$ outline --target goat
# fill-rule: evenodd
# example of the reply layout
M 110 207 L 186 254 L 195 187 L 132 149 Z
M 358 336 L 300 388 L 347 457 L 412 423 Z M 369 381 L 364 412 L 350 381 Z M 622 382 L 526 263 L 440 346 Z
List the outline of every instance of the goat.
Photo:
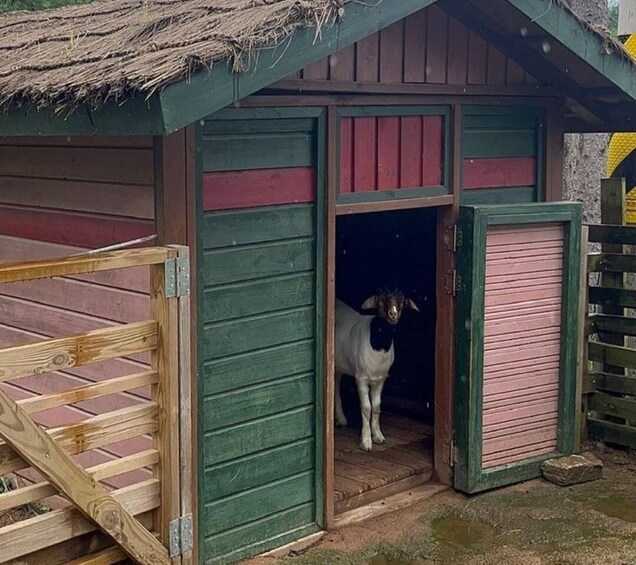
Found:
M 359 396 L 362 419 L 362 428 L 360 448 L 365 451 L 372 451 L 372 443 L 383 444 L 385 439 L 381 431 L 379 422 L 382 390 L 395 356 L 393 342 L 396 327 L 401 317 L 404 307 L 420 312 L 413 300 L 406 298 L 400 290 L 390 292 L 383 289 L 363 303 L 362 310 L 375 310 L 375 315 L 362 315 L 340 300 L 336 300 L 335 319 L 335 411 L 337 424 L 346 428 L 347 421 L 343 410 L 340 389 L 342 374 L 354 376 Z

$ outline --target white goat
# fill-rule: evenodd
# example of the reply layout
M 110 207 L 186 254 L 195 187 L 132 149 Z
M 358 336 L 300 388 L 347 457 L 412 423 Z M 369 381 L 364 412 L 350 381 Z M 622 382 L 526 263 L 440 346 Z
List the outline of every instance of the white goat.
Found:
M 360 403 L 362 419 L 362 428 L 360 448 L 365 451 L 372 451 L 372 443 L 381 444 L 386 442 L 380 428 L 380 414 L 382 389 L 395 358 L 393 341 L 396 327 L 400 319 L 404 307 L 420 312 L 415 303 L 397 290 L 393 292 L 382 291 L 366 300 L 362 306 L 362 310 L 376 310 L 376 315 L 363 315 L 339 300 L 336 301 L 335 322 L 335 411 L 337 425 L 346 426 L 347 422 L 342 406 L 340 387 L 342 375 L 347 374 L 355 377 Z

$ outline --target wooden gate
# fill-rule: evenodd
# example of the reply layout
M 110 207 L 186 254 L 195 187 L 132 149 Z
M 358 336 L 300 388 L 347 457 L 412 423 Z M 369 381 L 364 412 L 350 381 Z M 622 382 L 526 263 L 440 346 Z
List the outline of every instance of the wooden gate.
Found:
M 153 564 L 186 564 L 192 561 L 190 381 L 189 334 L 188 248 L 174 246 L 81 255 L 58 260 L 0 265 L 0 283 L 14 283 L 63 276 L 72 276 L 137 267 L 149 267 L 150 315 L 148 320 L 103 328 L 77 335 L 44 340 L 0 350 L 0 515 L 17 516 L 13 523 L 0 527 L 0 563 L 17 560 L 32 563 L 89 562 L 114 563 L 132 558 L 135 562 Z M 53 393 L 14 400 L 11 391 L 19 389 L 20 378 L 48 379 L 53 373 L 141 354 L 151 355 L 148 370 Z M 123 393 L 131 396 L 128 406 L 104 412 L 72 424 L 46 429 L 34 420 L 37 413 Z M 148 448 L 92 466 L 81 465 L 81 455 L 115 443 L 145 437 Z M 44 499 L 52 510 L 17 513 Z M 126 486 L 113 488 L 111 478 L 129 476 Z M 147 396 L 129 393 L 147 388 Z

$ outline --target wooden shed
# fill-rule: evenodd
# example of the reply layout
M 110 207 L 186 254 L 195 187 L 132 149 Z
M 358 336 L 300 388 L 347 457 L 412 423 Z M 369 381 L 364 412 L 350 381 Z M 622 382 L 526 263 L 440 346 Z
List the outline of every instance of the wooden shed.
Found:
M 563 133 L 631 131 L 636 127 L 636 65 L 618 43 L 576 18 L 562 0 L 271 0 L 179 0 L 102 0 L 86 6 L 1 16 L 0 104 L 0 263 L 68 255 L 155 235 L 158 245 L 181 244 L 190 247 L 190 294 L 194 301 L 191 380 L 197 401 L 191 415 L 196 439 L 188 478 L 194 485 L 195 560 L 200 563 L 228 563 L 275 548 L 356 518 L 355 509 L 426 484 L 450 485 L 468 494 L 537 477 L 543 459 L 574 451 L 581 210 L 579 204 L 563 202 Z M 397 359 L 385 391 L 383 421 L 387 444 L 364 454 L 357 446 L 355 394 L 347 383 L 343 389 L 350 429 L 334 429 L 333 320 L 336 296 L 356 307 L 379 286 L 399 286 L 420 305 L 421 314 L 406 313 L 396 337 Z M 0 347 L 140 319 L 147 310 L 147 276 L 137 270 L 131 274 L 53 279 L 45 284 L 0 287 Z M 28 380 L 6 389 L 15 398 L 29 397 L 104 378 L 98 370 L 81 371 Z M 128 402 L 123 392 L 103 402 L 81 403 L 42 413 L 40 425 L 54 428 L 62 418 L 79 419 Z M 84 467 L 148 447 L 141 437 L 85 455 Z M 116 378 L 149 362 L 144 356 L 108 365 L 107 373 Z

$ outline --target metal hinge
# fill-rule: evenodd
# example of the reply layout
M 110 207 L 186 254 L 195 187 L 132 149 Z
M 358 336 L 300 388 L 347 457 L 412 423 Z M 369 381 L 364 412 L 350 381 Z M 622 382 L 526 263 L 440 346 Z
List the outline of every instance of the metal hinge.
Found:
M 452 296 L 456 296 L 457 292 L 461 289 L 461 283 L 460 278 L 456 270 L 448 272 L 445 276 L 445 287 L 447 294 L 451 294 Z
M 169 525 L 170 543 L 170 558 L 185 554 L 193 549 L 193 518 L 191 513 L 187 515 L 171 521 Z
M 169 259 L 165 261 L 165 278 L 166 298 L 186 296 L 190 294 L 190 269 L 188 257 L 178 257 L 174 259 Z
M 450 467 L 454 467 L 457 459 L 457 448 L 454 443 L 454 439 L 451 439 L 449 446 L 449 463 Z

